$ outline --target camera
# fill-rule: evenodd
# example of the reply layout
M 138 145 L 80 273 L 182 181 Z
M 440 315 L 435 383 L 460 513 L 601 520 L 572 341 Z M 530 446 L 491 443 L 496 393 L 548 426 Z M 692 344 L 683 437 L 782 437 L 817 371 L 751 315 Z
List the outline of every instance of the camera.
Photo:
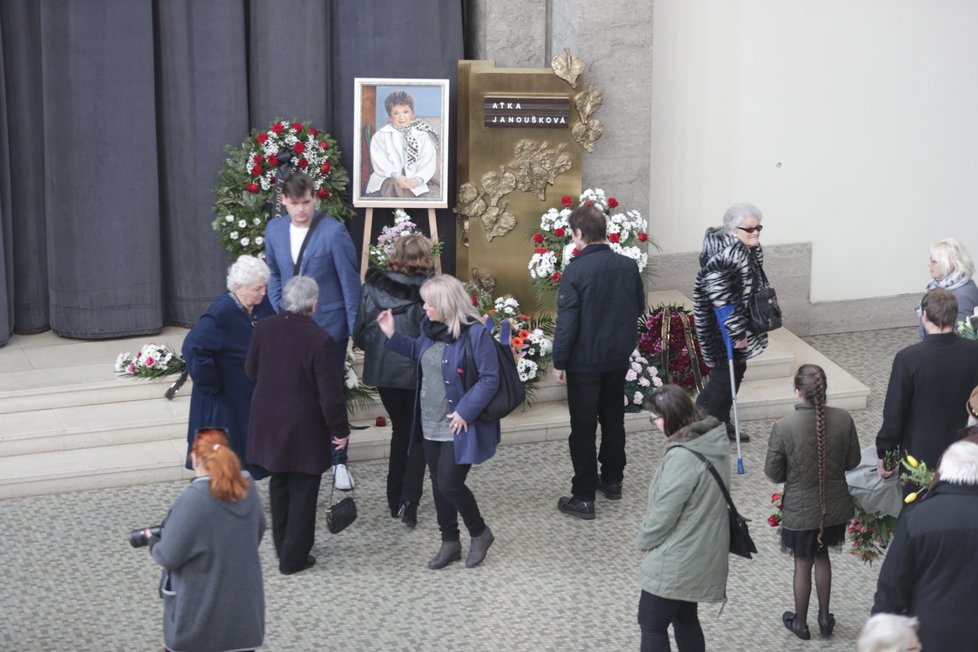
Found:
M 162 524 L 153 526 L 133 530 L 130 534 L 129 541 L 132 547 L 136 548 L 148 545 L 150 537 L 160 537 L 162 530 Z

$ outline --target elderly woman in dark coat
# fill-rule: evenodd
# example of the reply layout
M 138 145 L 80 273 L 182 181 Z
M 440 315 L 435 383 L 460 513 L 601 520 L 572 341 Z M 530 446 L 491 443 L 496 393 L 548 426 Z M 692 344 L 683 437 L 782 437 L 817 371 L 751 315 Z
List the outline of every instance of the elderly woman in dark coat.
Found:
M 924 650 L 978 651 L 974 619 L 978 602 L 978 564 L 973 560 L 978 546 L 978 425 L 965 429 L 966 437 L 947 448 L 940 461 L 936 481 L 924 499 L 903 514 L 881 568 L 872 612 L 915 615 L 920 621 L 919 637 Z
M 728 439 L 735 440 L 734 427 L 730 422 L 733 389 L 738 390 L 747 367 L 747 360 L 761 354 L 768 345 L 767 334 L 750 332 L 749 298 L 758 285 L 763 263 L 763 253 L 759 242 L 762 214 L 758 208 L 748 203 L 739 203 L 728 208 L 723 217 L 723 226 L 707 228 L 700 257 L 700 268 L 694 287 L 694 312 L 697 328 L 697 336 L 704 360 L 710 368 L 709 380 L 695 402 L 706 412 L 726 424 Z M 724 325 L 733 344 L 734 352 L 733 370 L 735 387 L 731 389 L 726 350 L 721 332 Z M 713 308 L 732 305 L 733 311 L 724 324 L 719 324 Z M 741 441 L 749 441 L 749 437 L 741 434 Z
M 477 419 L 499 387 L 499 362 L 492 334 L 482 323 L 463 285 L 454 277 L 443 275 L 428 280 L 421 289 L 426 317 L 421 324 L 421 335 L 413 340 L 396 330 L 392 310 L 384 310 L 378 317 L 379 328 L 390 338 L 386 346 L 415 361 L 417 384 L 416 418 L 412 432 L 412 445 L 417 447 L 422 432 L 425 457 L 428 465 L 442 543 L 438 553 L 427 563 L 430 569 L 439 569 L 462 558 L 458 517 L 460 513 L 471 538 L 465 566 L 472 568 L 483 561 L 495 538 L 483 518 L 473 493 L 464 483 L 472 464 L 480 464 L 492 457 L 500 438 L 500 421 L 484 421 Z M 474 361 L 479 379 L 467 391 L 462 384 L 463 369 Z M 473 360 L 466 360 L 466 339 L 470 342 Z
M 290 574 L 310 568 L 317 561 L 309 553 L 314 542 L 317 502 L 322 474 L 332 465 L 330 442 L 338 449 L 346 448 L 350 431 L 344 398 L 343 385 L 337 368 L 335 342 L 313 319 L 319 288 L 311 277 L 292 277 L 283 289 L 283 311 L 258 323 L 245 364 L 246 372 L 256 383 L 252 404 L 248 449 L 250 458 L 271 473 L 269 489 L 273 536 L 281 573 Z
M 827 549 L 832 546 L 838 547 L 845 541 L 846 527 L 854 512 L 844 473 L 859 465 L 860 448 L 853 420 L 846 410 L 826 406 L 827 385 L 824 371 L 818 365 L 806 364 L 799 368 L 793 381 L 798 402 L 794 412 L 776 422 L 771 433 L 764 472 L 774 482 L 783 482 L 781 549 L 794 555 L 794 612 L 783 612 L 782 623 L 794 634 L 805 641 L 811 637 L 806 622 L 811 592 L 813 564 L 819 605 L 818 624 L 822 637 L 830 637 L 836 620 L 829 610 L 832 571 Z
M 396 330 L 413 339 L 420 335 L 420 326 L 424 313 L 420 287 L 428 278 L 433 265 L 430 240 L 422 235 L 406 235 L 397 239 L 386 263 L 386 269 L 371 267 L 367 272 L 353 337 L 354 345 L 364 351 L 363 381 L 366 385 L 377 387 L 382 402 L 391 420 L 392 431 L 387 479 L 387 497 L 391 515 L 412 528 L 416 526 L 418 505 L 421 497 L 424 473 L 424 458 L 422 446 L 409 446 L 413 422 L 415 399 L 415 373 L 413 361 L 385 347 L 386 338 L 375 320 L 382 311 L 391 309 Z
M 189 454 L 197 429 L 204 427 L 221 427 L 226 430 L 234 451 L 257 480 L 265 475 L 262 470 L 248 465 L 247 450 L 248 421 L 254 383 L 244 373 L 244 364 L 256 320 L 275 314 L 265 296 L 270 272 L 266 264 L 257 258 L 243 254 L 229 269 L 227 276 L 227 292 L 219 296 L 187 334 L 182 347 L 182 354 L 193 382 L 188 429 L 188 446 L 187 469 L 191 468 Z

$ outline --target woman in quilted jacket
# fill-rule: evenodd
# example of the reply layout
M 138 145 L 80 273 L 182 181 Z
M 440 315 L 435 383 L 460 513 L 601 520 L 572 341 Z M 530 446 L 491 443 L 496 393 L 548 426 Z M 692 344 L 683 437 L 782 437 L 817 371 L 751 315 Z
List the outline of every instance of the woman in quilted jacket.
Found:
M 781 548 L 794 556 L 794 612 L 786 611 L 781 618 L 784 626 L 802 641 L 810 639 L 807 621 L 814 565 L 818 604 L 818 626 L 823 639 L 831 636 L 836 620 L 829 610 L 832 571 L 827 549 L 844 544 L 847 524 L 854 514 L 844 472 L 856 468 L 860 459 L 860 448 L 854 423 L 847 411 L 826 406 L 827 383 L 823 368 L 806 363 L 799 368 L 793 380 L 797 402 L 794 412 L 776 422 L 770 436 L 764 474 L 775 483 L 785 483 L 782 504 Z
M 749 299 L 761 275 L 763 256 L 760 240 L 762 213 L 757 207 L 747 203 L 738 203 L 728 208 L 723 217 L 723 226 L 707 228 L 700 257 L 700 269 L 695 282 L 693 297 L 697 335 L 703 359 L 710 368 L 708 383 L 697 397 L 696 403 L 706 412 L 725 423 L 729 440 L 735 440 L 734 427 L 730 422 L 733 390 L 738 390 L 747 366 L 747 360 L 761 354 L 768 345 L 767 333 L 754 333 L 748 330 L 750 326 Z M 733 367 L 735 387 L 731 389 L 726 350 L 720 326 L 724 327 L 733 343 L 734 353 Z M 733 305 L 733 310 L 723 325 L 719 324 L 713 309 Z M 750 441 L 747 436 L 741 435 L 741 442 Z

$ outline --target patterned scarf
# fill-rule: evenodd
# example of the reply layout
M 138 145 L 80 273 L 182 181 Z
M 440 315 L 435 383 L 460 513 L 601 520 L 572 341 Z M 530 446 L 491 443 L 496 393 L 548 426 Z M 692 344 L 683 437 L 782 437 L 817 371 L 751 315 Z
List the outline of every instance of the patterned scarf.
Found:
M 949 274 L 945 277 L 941 279 L 932 279 L 927 286 L 927 291 L 938 288 L 942 288 L 948 290 L 954 290 L 966 284 L 971 279 L 962 271 L 956 271 Z
M 415 119 L 407 126 L 402 129 L 390 124 L 401 135 L 402 149 L 402 158 L 406 161 L 404 165 L 405 169 L 411 168 L 417 163 L 419 156 L 419 146 L 415 134 L 411 131 L 414 129 L 429 134 L 436 143 L 438 142 L 438 134 L 432 127 L 422 120 Z

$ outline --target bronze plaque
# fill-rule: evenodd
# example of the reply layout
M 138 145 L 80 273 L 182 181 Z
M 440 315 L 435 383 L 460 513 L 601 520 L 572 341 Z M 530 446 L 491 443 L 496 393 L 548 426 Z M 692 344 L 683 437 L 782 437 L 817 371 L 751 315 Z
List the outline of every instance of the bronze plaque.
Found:
M 553 305 L 539 305 L 527 266 L 534 250 L 531 237 L 539 229 L 541 216 L 551 207 L 560 208 L 562 194 L 576 198 L 581 193 L 582 147 L 573 139 L 571 128 L 580 121 L 576 112 L 570 112 L 567 128 L 556 129 L 545 124 L 491 127 L 484 123 L 483 107 L 493 100 L 508 98 L 538 105 L 561 105 L 569 107 L 577 91 L 547 68 L 533 69 L 497 68 L 492 61 L 460 61 L 458 70 L 457 209 L 460 224 L 457 230 L 457 276 L 464 281 L 470 279 L 475 271 L 492 274 L 497 280 L 495 295 L 512 294 L 526 311 L 541 309 L 554 310 Z
M 570 98 L 566 97 L 557 98 L 549 97 L 508 97 L 486 96 L 483 100 L 483 126 L 491 128 L 539 128 L 564 129 L 568 128 L 569 118 Z

